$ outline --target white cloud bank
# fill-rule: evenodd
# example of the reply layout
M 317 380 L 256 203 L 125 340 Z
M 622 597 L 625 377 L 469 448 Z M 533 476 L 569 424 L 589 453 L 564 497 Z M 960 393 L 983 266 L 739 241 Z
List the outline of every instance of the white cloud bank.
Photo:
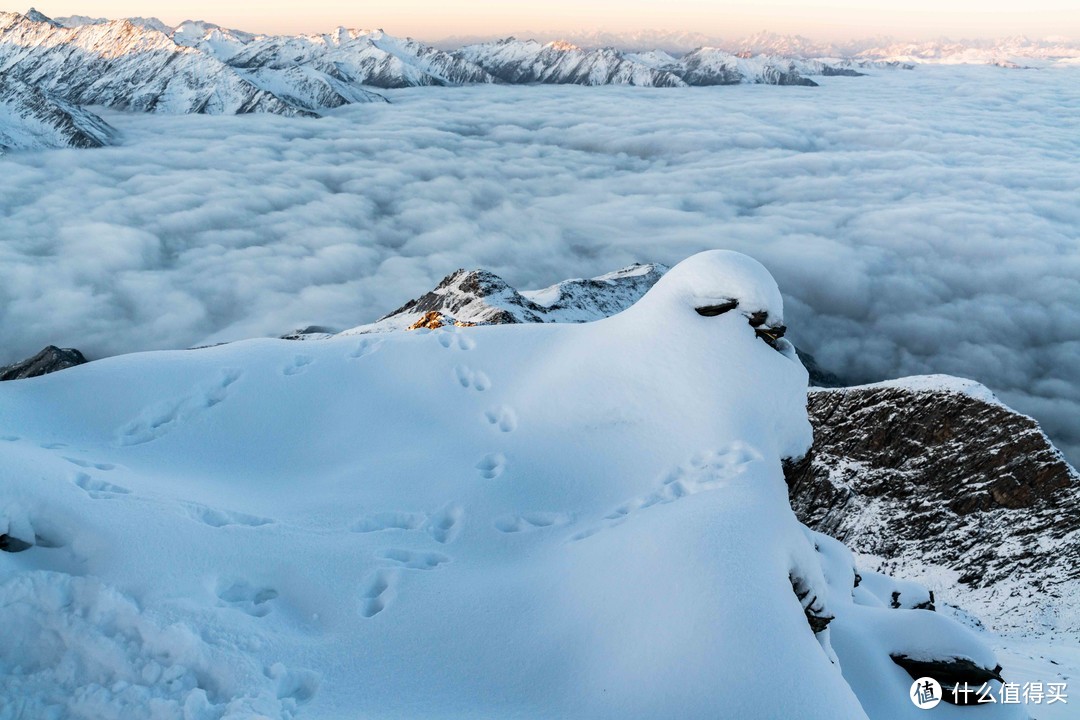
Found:
M 392 309 L 458 267 L 486 267 L 522 288 L 610 270 L 633 261 L 675 262 L 701 249 L 723 247 L 749 252 L 770 267 L 787 296 L 791 336 L 829 368 L 858 381 L 929 372 L 955 373 L 983 381 L 1013 406 L 1036 416 L 1076 462 L 1080 454 L 1080 87 L 1076 69 L 923 68 L 862 78 L 825 78 L 821 88 L 738 87 L 678 89 L 547 87 L 430 88 L 389 93 L 394 104 L 349 107 L 319 121 L 270 117 L 158 117 L 106 115 L 123 134 L 122 146 L 100 150 L 12 154 L 0 161 L 0 363 L 19 359 L 50 343 L 79 347 L 91 356 L 281 333 L 302 324 L 356 325 Z

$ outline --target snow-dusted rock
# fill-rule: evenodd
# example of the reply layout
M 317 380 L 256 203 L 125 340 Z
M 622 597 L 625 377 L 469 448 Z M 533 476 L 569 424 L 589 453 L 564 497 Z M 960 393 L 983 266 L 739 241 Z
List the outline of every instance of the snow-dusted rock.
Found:
M 0 13 L 0 70 L 5 78 L 23 81 L 53 96 L 77 105 L 102 105 L 119 109 L 148 112 L 225 114 L 230 113 L 268 112 L 287 115 L 310 114 L 308 110 L 291 104 L 255 86 L 232 68 L 197 50 L 178 46 L 163 32 L 138 26 L 124 20 L 66 28 L 31 20 L 17 13 Z
M 88 361 L 79 350 L 72 348 L 60 348 L 50 345 L 32 357 L 10 365 L 0 367 L 0 381 L 6 381 L 36 377 L 83 364 Z
M 585 50 L 569 43 L 558 41 L 542 43 L 532 40 L 521 41 L 511 37 L 495 42 L 467 46 L 455 52 L 456 56 L 479 66 L 502 82 L 517 84 L 539 83 L 552 84 L 609 85 L 632 85 L 654 87 L 677 87 L 686 85 L 679 77 L 637 61 L 612 48 Z
M 759 55 L 748 57 L 731 54 L 715 48 L 699 48 L 680 59 L 680 75 L 689 85 L 724 85 L 748 82 L 762 84 L 816 86 L 816 83 L 800 74 L 795 62 L 787 59 Z
M 639 300 L 669 268 L 659 264 L 636 264 L 590 279 L 570 279 L 536 291 L 517 291 L 495 274 L 484 270 L 458 270 L 445 277 L 435 289 L 389 313 L 374 323 L 346 330 L 344 334 L 359 334 L 406 329 L 428 312 L 438 312 L 455 320 L 477 324 L 499 324 L 553 322 L 585 322 L 597 320 L 623 311 Z
M 455 85 L 493 82 L 494 78 L 473 63 L 410 39 L 399 39 L 378 31 L 354 30 L 339 28 L 335 32 L 322 35 L 307 35 L 287 37 L 267 37 L 249 42 L 243 49 L 226 59 L 231 66 L 264 73 L 285 71 L 297 67 L 321 73 L 339 83 L 387 88 L 433 85 Z
M 856 387 L 811 391 L 807 407 L 816 432 L 813 448 L 804 459 L 786 468 L 792 504 L 799 517 L 811 527 L 841 539 L 857 551 L 875 556 L 887 568 L 934 583 L 954 603 L 959 602 L 997 627 L 1060 631 L 1080 630 L 1080 618 L 1073 600 L 1080 587 L 1080 521 L 1073 509 L 1080 505 L 1080 477 L 1041 431 L 1036 421 L 1004 406 L 982 385 L 957 378 L 929 376 Z
M 114 135 L 114 129 L 103 120 L 89 111 L 55 98 L 43 92 L 38 88 L 5 75 L 0 75 L 0 151 L 61 147 L 90 148 L 101 147 L 109 143 Z

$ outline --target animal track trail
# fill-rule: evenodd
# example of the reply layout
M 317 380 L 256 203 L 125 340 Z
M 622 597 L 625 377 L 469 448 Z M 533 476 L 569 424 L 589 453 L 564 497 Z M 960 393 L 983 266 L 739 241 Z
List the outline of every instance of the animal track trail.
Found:
M 366 618 L 372 618 L 381 613 L 396 596 L 396 587 L 398 580 L 398 574 L 397 570 L 379 569 L 370 575 L 363 585 L 360 601 L 360 614 Z
M 282 369 L 282 373 L 286 376 L 293 376 L 305 372 L 314 361 L 312 357 L 305 355 L 296 355 L 293 359 L 291 363 L 287 365 Z
M 193 520 L 215 528 L 221 528 L 233 526 L 258 527 L 274 523 L 274 520 L 239 512 L 216 509 L 201 505 L 190 503 L 185 507 L 186 514 Z
M 702 492 L 723 487 L 745 471 L 747 466 L 763 458 L 760 452 L 745 443 L 735 442 L 716 451 L 708 451 L 697 454 L 686 464 L 679 466 L 662 476 L 660 487 L 655 491 L 626 501 L 604 516 L 602 524 L 571 536 L 570 541 L 582 540 L 604 529 L 616 526 L 624 522 L 635 513 L 656 505 L 665 504 Z
M 221 605 L 237 609 L 255 617 L 264 617 L 272 611 L 269 602 L 279 597 L 278 591 L 271 587 L 256 587 L 245 581 L 238 581 L 230 584 L 222 584 L 219 588 L 217 594 Z
M 464 511 L 455 504 L 451 504 L 434 513 L 391 511 L 370 513 L 359 518 L 350 528 L 353 532 L 368 533 L 398 530 L 399 531 L 412 531 L 426 533 L 439 544 L 447 544 L 456 537 L 464 517 Z
M 484 372 L 472 369 L 464 365 L 459 365 L 454 368 L 454 375 L 460 385 L 466 389 L 471 389 L 481 392 L 485 391 L 491 387 L 491 383 L 490 379 Z
M 64 457 L 65 460 L 78 467 L 86 469 L 94 469 L 102 471 L 109 471 L 115 469 L 116 465 L 109 463 L 95 463 L 83 459 L 70 457 Z
M 360 610 L 362 617 L 371 618 L 383 611 L 397 595 L 397 588 L 400 578 L 399 572 L 412 571 L 430 571 L 450 562 L 451 558 L 444 554 L 436 552 L 418 551 L 399 548 L 386 548 L 377 552 L 375 557 L 384 563 L 388 563 L 394 567 L 378 569 L 367 578 L 361 595 Z
M 119 429 L 117 443 L 120 447 L 146 443 L 158 439 L 224 401 L 228 395 L 229 389 L 241 376 L 241 371 L 233 369 L 223 369 L 215 380 L 196 387 L 188 394 L 144 409 L 139 416 Z
M 501 453 L 491 453 L 484 456 L 475 466 L 479 472 L 481 477 L 485 479 L 495 479 L 502 475 L 506 466 L 506 457 Z
M 380 551 L 375 555 L 379 558 L 391 562 L 403 568 L 422 570 L 431 570 L 451 561 L 450 557 L 443 554 L 434 552 L 417 552 L 404 549 L 391 548 Z
M 364 516 L 355 522 L 351 528 L 354 532 L 363 533 L 379 532 L 387 530 L 417 530 L 422 528 L 429 518 L 426 514 L 413 512 L 378 512 Z
M 464 512 L 460 506 L 451 504 L 429 517 L 424 527 L 427 533 L 440 544 L 446 544 L 450 542 L 457 536 L 464 517 Z
M 511 432 L 517 429 L 518 425 L 518 419 L 514 410 L 506 406 L 499 406 L 486 411 L 484 416 L 488 423 L 496 427 L 500 432 Z
M 500 532 L 509 534 L 514 533 L 527 532 L 566 525 L 572 522 L 572 517 L 566 513 L 552 512 L 532 512 L 519 515 L 508 515 L 497 518 L 494 522 L 494 527 Z
M 84 472 L 80 472 L 75 474 L 72 482 L 89 496 L 93 499 L 109 499 L 124 495 L 131 494 L 130 490 L 124 487 L 103 481 L 95 478 Z

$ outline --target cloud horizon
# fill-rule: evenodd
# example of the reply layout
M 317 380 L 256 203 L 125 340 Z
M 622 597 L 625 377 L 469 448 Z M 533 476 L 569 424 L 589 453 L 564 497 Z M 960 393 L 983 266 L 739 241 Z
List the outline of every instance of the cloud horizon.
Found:
M 0 247 L 0 363 L 22 359 L 49 343 L 77 347 L 93 357 L 281 334 L 306 324 L 348 327 L 372 320 L 433 287 L 447 273 L 460 267 L 489 269 L 523 290 L 569 278 L 597 275 L 640 260 L 673 263 L 703 249 L 727 248 L 749 253 L 770 268 L 785 294 L 791 337 L 826 367 L 856 382 L 940 372 L 978 379 L 1018 410 L 1034 415 L 1076 464 L 1080 454 L 1080 259 L 1075 189 L 1080 186 L 1080 89 L 1074 69 L 924 68 L 856 78 L 824 78 L 821 88 L 754 86 L 675 89 L 499 86 L 391 91 L 392 103 L 345 107 L 323 118 L 104 115 L 122 133 L 119 147 L 7 154 L 0 180 L 4 240 Z

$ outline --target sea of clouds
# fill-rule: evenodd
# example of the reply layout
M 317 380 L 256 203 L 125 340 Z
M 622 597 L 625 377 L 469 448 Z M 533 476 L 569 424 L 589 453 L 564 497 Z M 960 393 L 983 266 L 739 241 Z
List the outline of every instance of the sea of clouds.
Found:
M 754 255 L 772 270 L 786 295 L 788 324 L 794 341 L 851 382 L 938 371 L 979 379 L 1015 407 L 1036 416 L 1075 462 L 1080 458 L 1080 69 L 1012 70 L 982 67 L 925 67 L 858 78 L 823 78 L 821 88 L 754 86 L 678 89 L 547 87 L 428 88 L 389 92 L 393 104 L 346 107 L 325 118 L 105 116 L 123 133 L 120 147 L 19 153 L 0 158 L 0 363 L 20 359 L 50 343 L 79 347 L 91 357 L 279 334 L 310 323 L 345 328 L 372 320 L 429 288 L 456 267 L 486 267 L 526 290 L 569 277 L 596 275 L 636 261 L 675 262 L 703 248 L 732 248 Z

